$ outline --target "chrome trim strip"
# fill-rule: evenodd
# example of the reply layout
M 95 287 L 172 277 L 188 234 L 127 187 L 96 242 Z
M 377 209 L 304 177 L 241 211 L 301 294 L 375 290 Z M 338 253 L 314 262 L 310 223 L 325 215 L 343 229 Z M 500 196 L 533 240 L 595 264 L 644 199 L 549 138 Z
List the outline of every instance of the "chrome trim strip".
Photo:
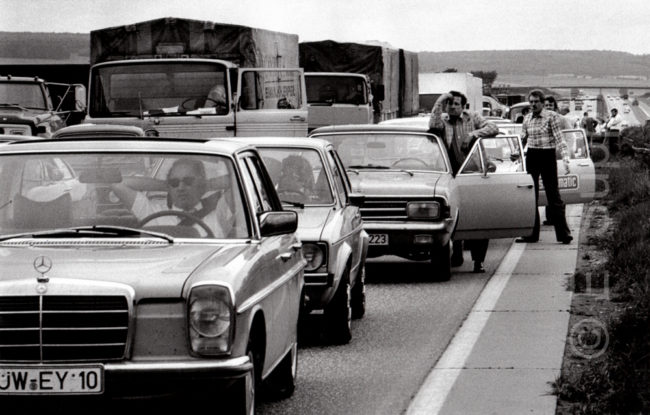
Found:
M 409 231 L 445 231 L 447 226 L 451 219 L 445 219 L 444 222 L 432 223 L 428 222 L 416 223 L 380 223 L 364 222 L 364 230 L 379 231 L 400 231 L 404 230 Z
M 174 362 L 155 362 L 141 363 L 131 362 L 107 363 L 103 365 L 105 371 L 113 373 L 122 373 L 145 372 L 149 373 L 162 372 L 191 371 L 209 371 L 217 369 L 239 369 L 243 371 L 248 371 L 253 367 L 247 355 L 225 360 L 205 360 Z

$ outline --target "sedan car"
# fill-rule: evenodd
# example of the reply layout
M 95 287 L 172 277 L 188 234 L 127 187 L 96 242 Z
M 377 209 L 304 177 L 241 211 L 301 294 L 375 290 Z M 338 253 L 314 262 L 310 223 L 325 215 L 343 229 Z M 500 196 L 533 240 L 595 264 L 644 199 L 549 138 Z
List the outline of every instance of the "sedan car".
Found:
M 258 148 L 264 160 L 284 207 L 298 212 L 298 233 L 307 263 L 305 270 L 305 286 L 307 298 L 306 311 L 324 311 L 326 335 L 333 343 L 342 344 L 351 340 L 351 318 L 361 318 L 365 312 L 365 260 L 368 248 L 368 235 L 363 229 L 360 212 L 357 206 L 361 199 L 360 195 L 351 194 L 350 184 L 344 167 L 333 146 L 324 140 L 297 138 L 273 138 L 263 137 L 242 139 Z
M 224 391 L 218 405 L 229 413 L 254 413 L 255 390 L 260 386 L 270 394 L 282 397 L 292 394 L 296 380 L 298 315 L 303 301 L 305 263 L 296 233 L 297 213 L 284 210 L 257 149 L 240 143 L 216 140 L 110 139 L 47 140 L 0 145 L 0 364 L 0 399 L 10 397 L 28 401 L 87 396 L 96 398 L 137 397 L 190 391 L 204 398 Z M 83 191 L 78 196 L 57 183 L 65 179 L 65 173 L 42 175 L 44 160 L 57 161 L 51 169 L 70 167 Z M 183 208 L 192 197 L 200 197 L 193 211 Z M 161 181 L 158 174 L 167 164 L 172 165 Z M 120 199 L 124 193 L 134 197 Z
M 451 274 L 451 244 L 453 239 L 478 239 L 523 236 L 529 234 L 534 223 L 535 202 L 532 178 L 525 171 L 520 142 L 518 136 L 500 136 L 477 140 L 466 161 L 457 175 L 452 175 L 448 154 L 441 139 L 428 131 L 425 126 L 381 125 L 336 126 L 324 127 L 312 131 L 311 137 L 325 139 L 333 144 L 348 171 L 353 190 L 364 195 L 361 213 L 370 241 L 368 256 L 393 255 L 415 260 L 427 260 L 431 262 L 433 279 L 448 280 Z

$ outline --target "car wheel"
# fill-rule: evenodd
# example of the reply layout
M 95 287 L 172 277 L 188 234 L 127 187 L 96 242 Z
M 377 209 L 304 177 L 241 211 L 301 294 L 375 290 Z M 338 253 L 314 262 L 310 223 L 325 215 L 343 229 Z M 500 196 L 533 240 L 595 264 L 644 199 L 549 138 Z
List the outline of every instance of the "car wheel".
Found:
M 434 279 L 438 281 L 448 281 L 451 277 L 451 242 L 447 242 L 445 245 L 432 249 L 431 256 L 431 266 Z
M 359 319 L 363 317 L 365 313 L 366 302 L 365 289 L 365 264 L 360 264 L 360 270 L 353 287 L 351 293 L 352 319 Z
M 264 389 L 268 394 L 270 398 L 276 400 L 285 399 L 291 396 L 295 389 L 298 362 L 297 357 L 297 345 L 295 342 L 294 344 L 282 360 L 265 381 Z
M 351 338 L 351 319 L 352 315 L 351 306 L 351 291 L 349 275 L 350 273 L 350 267 L 347 265 L 339 283 L 336 293 L 329 304 L 325 307 L 325 316 L 327 331 L 327 335 L 331 342 L 335 344 L 347 344 Z

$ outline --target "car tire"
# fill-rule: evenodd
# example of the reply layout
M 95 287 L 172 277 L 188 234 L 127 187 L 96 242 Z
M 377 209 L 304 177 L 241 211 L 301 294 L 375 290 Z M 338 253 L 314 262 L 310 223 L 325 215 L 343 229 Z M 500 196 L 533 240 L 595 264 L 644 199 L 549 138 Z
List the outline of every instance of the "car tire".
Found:
M 298 361 L 297 356 L 297 345 L 295 342 L 289 351 L 265 381 L 264 388 L 270 399 L 275 400 L 285 399 L 293 395 L 295 388 L 296 382 Z
M 351 321 L 352 317 L 351 302 L 351 291 L 349 275 L 350 273 L 350 267 L 348 263 L 341 278 L 335 295 L 325 309 L 326 331 L 326 335 L 333 344 L 347 344 L 351 339 Z
M 351 292 L 351 297 L 352 319 L 359 319 L 363 317 L 365 313 L 366 304 L 365 285 L 365 264 L 360 264 L 360 269 L 354 285 Z
M 451 277 L 451 256 L 452 252 L 451 245 L 451 241 L 442 246 L 432 248 L 431 257 L 431 270 L 433 274 L 433 278 L 437 281 L 448 281 Z

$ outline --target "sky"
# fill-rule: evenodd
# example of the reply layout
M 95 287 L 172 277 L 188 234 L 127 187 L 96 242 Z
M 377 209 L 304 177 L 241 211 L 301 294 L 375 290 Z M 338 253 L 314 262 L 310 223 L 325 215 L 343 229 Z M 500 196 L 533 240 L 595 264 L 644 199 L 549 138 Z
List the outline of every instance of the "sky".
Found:
M 539 49 L 544 50 L 608 50 L 650 55 L 650 3 L 646 0 L 490 0 L 227 0 L 0 0 L 0 31 L 23 32 L 55 32 L 88 33 L 93 30 L 166 17 L 176 17 L 241 25 L 296 34 L 300 41 L 332 40 L 342 42 L 381 41 L 393 47 L 418 52 Z

